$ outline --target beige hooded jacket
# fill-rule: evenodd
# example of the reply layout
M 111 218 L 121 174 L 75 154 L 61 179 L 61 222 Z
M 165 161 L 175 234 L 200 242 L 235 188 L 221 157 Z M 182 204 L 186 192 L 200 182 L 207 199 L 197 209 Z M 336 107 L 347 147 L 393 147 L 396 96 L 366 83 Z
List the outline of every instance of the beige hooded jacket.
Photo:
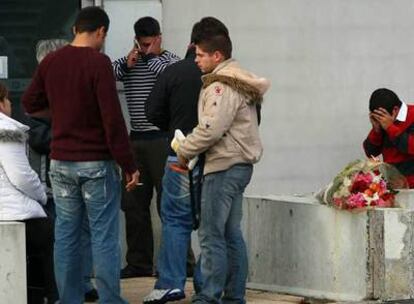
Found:
M 206 152 L 206 158 L 204 174 L 225 170 L 236 164 L 245 163 L 255 163 L 259 161 L 263 150 L 259 135 L 256 105 L 262 102 L 264 94 L 270 86 L 269 81 L 242 69 L 234 59 L 228 59 L 217 66 L 212 73 L 202 76 L 203 86 L 199 96 L 198 111 L 199 123 L 181 144 L 178 149 L 178 154 L 190 159 L 201 153 Z

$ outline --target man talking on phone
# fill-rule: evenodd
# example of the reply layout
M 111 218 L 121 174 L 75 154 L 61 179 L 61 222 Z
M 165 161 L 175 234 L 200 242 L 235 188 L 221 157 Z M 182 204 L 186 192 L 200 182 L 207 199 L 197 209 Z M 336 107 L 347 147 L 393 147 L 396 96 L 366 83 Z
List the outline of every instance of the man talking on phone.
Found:
M 383 155 L 383 161 L 396 167 L 406 178 L 410 188 L 414 188 L 414 106 L 405 104 L 399 98 L 393 91 L 385 88 L 381 88 L 374 91 L 371 96 L 369 102 L 369 118 L 372 125 L 372 128 L 363 144 L 366 155 L 369 157 Z
M 140 173 L 140 181 L 143 183 L 130 193 L 124 192 L 121 207 L 125 213 L 126 227 L 127 252 L 126 257 L 127 265 L 121 272 L 121 278 L 152 276 L 153 272 L 153 237 L 150 210 L 154 187 L 157 193 L 157 209 L 160 210 L 161 182 L 168 151 L 168 134 L 149 122 L 146 116 L 145 109 L 148 97 L 152 90 L 158 76 L 167 66 L 181 59 L 174 54 L 161 48 L 161 33 L 158 21 L 151 17 L 144 17 L 137 20 L 134 26 L 135 37 L 131 40 L 133 47 L 128 55 L 112 62 L 117 80 L 123 82 L 130 119 L 130 138 Z

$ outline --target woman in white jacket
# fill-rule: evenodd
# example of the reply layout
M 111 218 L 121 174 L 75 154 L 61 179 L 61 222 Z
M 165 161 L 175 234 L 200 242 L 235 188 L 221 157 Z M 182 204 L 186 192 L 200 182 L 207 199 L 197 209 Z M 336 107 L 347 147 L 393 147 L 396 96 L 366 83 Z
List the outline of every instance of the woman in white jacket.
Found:
M 46 214 L 42 206 L 46 204 L 47 198 L 45 191 L 37 175 L 30 167 L 26 154 L 26 143 L 28 127 L 11 118 L 11 103 L 8 97 L 8 92 L 6 87 L 0 82 L 0 221 L 24 221 L 26 225 L 26 241 L 27 255 L 30 257 L 33 253 L 42 257 L 43 270 L 45 275 L 44 294 L 49 303 L 53 303 L 58 299 L 53 270 L 53 224 Z

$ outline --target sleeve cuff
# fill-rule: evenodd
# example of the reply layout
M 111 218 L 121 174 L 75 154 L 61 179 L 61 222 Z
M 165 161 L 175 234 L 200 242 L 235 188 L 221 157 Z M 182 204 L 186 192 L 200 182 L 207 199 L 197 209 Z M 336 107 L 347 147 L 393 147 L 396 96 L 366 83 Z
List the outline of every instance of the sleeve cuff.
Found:
M 121 167 L 123 171 L 127 173 L 132 174 L 138 170 L 135 164 L 133 163 L 131 164 L 125 164 L 122 166 Z
M 188 160 L 192 159 L 195 155 L 191 155 L 189 152 L 188 154 L 185 148 L 185 142 L 184 142 L 180 144 L 176 152 L 178 154 L 182 156 L 186 159 Z
M 380 131 L 381 132 L 377 132 L 373 129 L 372 129 L 369 134 L 368 137 L 369 142 L 370 142 L 375 145 L 381 145 L 383 140 L 383 133 Z

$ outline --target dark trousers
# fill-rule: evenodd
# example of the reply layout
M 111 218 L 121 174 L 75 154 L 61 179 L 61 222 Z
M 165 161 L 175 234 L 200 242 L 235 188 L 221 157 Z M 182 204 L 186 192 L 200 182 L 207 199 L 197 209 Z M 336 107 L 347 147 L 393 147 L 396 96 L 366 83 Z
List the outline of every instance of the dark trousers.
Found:
M 53 253 L 54 237 L 54 224 L 52 218 L 36 218 L 25 220 L 26 232 L 26 251 L 28 267 L 27 268 L 27 275 L 29 291 L 28 294 L 28 304 L 43 303 L 43 300 L 39 301 L 33 290 L 39 290 L 42 296 L 47 297 L 51 304 L 58 299 L 58 293 L 55 280 L 54 271 Z
M 160 212 L 161 183 L 164 172 L 164 167 L 167 155 L 168 139 L 163 137 L 159 138 L 138 140 L 132 140 L 132 145 L 137 165 L 140 172 L 140 182 L 144 184 L 139 186 L 129 193 L 124 190 L 121 207 L 125 213 L 127 250 L 126 259 L 128 265 L 135 267 L 137 271 L 148 272 L 153 272 L 153 253 L 154 247 L 152 226 L 151 221 L 150 206 L 153 195 L 154 187 L 157 194 L 156 200 L 158 213 Z

